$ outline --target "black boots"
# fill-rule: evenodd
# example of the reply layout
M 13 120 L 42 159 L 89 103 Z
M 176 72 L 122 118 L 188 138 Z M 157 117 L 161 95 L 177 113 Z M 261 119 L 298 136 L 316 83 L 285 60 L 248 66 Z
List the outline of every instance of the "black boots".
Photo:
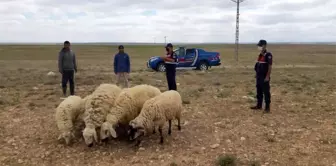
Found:
M 267 104 L 266 103 L 265 110 L 264 109 L 265 113 L 270 113 L 270 106 L 271 105 Z
M 263 105 L 258 102 L 256 106 L 250 107 L 252 110 L 261 110 L 262 106 Z
M 65 98 L 66 96 L 67 87 L 62 87 L 63 95 Z
M 74 95 L 74 84 L 70 84 L 70 95 Z
M 262 108 L 263 107 L 259 105 L 255 105 L 257 106 L 250 107 L 250 109 L 255 110 L 261 110 Z M 266 113 L 270 113 L 270 104 L 266 104 L 264 112 Z
M 262 109 L 262 106 L 258 105 L 254 106 L 249 108 L 253 110 L 258 110 Z
M 74 95 L 74 85 L 70 85 L 70 95 Z M 63 96 L 66 97 L 67 87 L 62 87 Z

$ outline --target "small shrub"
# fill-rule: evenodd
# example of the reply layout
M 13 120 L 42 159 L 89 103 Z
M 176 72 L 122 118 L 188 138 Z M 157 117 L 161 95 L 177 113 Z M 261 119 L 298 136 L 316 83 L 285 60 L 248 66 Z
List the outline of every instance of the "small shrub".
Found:
M 8 101 L 4 98 L 0 97 L 0 105 L 5 105 L 7 102 Z
M 256 97 L 256 93 L 253 91 L 249 91 L 248 94 L 249 97 L 251 97 L 255 98 Z
M 177 163 L 173 162 L 172 162 L 168 165 L 171 166 L 178 166 Z
M 202 92 L 206 89 L 202 88 L 198 88 L 199 93 L 200 92 Z
M 236 157 L 230 155 L 226 155 L 224 156 L 222 155 L 218 157 L 217 161 L 217 165 L 220 166 L 236 166 Z
M 250 166 L 261 166 L 261 164 L 257 161 L 252 161 L 250 164 Z
M 190 100 L 185 99 L 185 100 L 182 101 L 183 104 L 190 104 Z
M 220 91 L 217 95 L 217 97 L 222 98 L 226 98 L 230 96 L 230 94 L 231 96 L 230 91 L 226 90 L 224 91 Z
M 189 94 L 189 96 L 197 98 L 200 97 L 200 92 L 197 90 L 191 90 Z
M 269 142 L 276 142 L 275 138 L 271 137 L 268 137 L 267 140 Z

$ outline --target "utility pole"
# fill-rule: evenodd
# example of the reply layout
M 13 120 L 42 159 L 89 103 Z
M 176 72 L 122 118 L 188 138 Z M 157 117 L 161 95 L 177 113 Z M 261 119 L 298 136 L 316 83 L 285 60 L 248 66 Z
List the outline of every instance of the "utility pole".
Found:
M 239 43 L 239 14 L 240 16 L 239 11 L 239 7 L 240 3 L 241 3 L 246 0 L 230 0 L 233 2 L 237 4 L 236 22 L 236 26 L 235 39 L 235 46 L 236 44 L 235 53 L 235 57 L 236 61 L 238 61 L 238 57 Z
M 166 40 L 167 36 L 164 36 L 164 39 L 166 45 Z

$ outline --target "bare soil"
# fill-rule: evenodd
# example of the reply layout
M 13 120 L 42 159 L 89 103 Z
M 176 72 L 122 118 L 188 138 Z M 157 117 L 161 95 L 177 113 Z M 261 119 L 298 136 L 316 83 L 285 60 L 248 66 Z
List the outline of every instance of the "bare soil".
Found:
M 58 133 L 54 118 L 55 107 L 61 102 L 60 76 L 57 71 L 57 55 L 61 46 L 0 46 L 0 165 L 45 165 L 49 166 L 74 165 L 159 166 L 177 165 L 182 166 L 214 166 L 221 155 L 232 156 L 236 165 L 303 166 L 336 166 L 336 51 L 334 46 L 314 45 L 269 45 L 274 57 L 274 67 L 271 78 L 271 91 L 272 95 L 271 114 L 264 114 L 260 111 L 251 111 L 248 107 L 255 104 L 255 83 L 253 66 L 257 57 L 257 49 L 249 45 L 242 45 L 238 64 L 234 60 L 233 55 L 234 45 L 218 45 L 198 46 L 210 51 L 220 51 L 224 66 L 212 68 L 205 72 L 193 70 L 179 70 L 177 74 L 178 90 L 185 101 L 181 132 L 174 126 L 171 137 L 164 129 L 165 143 L 160 146 L 158 133 L 145 138 L 140 148 L 135 148 L 131 143 L 121 140 L 111 140 L 108 144 L 87 148 L 80 135 L 70 147 L 57 141 Z M 115 83 L 113 71 L 113 56 L 117 46 L 104 46 L 74 45 L 73 49 L 77 54 L 79 70 L 76 76 L 76 93 L 83 98 L 101 83 Z M 146 69 L 146 61 L 150 56 L 159 55 L 164 52 L 161 46 L 126 46 L 126 50 L 131 57 L 132 69 L 130 77 L 131 85 L 150 84 L 158 87 L 163 91 L 168 89 L 164 74 Z M 49 70 L 57 73 L 55 77 L 47 77 Z

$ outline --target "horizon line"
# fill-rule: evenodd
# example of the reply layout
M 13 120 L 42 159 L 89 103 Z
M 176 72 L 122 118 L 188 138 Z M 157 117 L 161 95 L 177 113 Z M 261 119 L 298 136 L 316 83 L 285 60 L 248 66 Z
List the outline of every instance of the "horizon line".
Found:
M 70 43 L 75 45 L 82 44 L 91 44 L 95 45 L 99 44 L 106 45 L 116 45 L 120 44 L 131 45 L 164 45 L 167 43 L 161 42 L 154 43 L 152 42 L 72 42 Z M 0 45 L 4 45 L 13 44 L 13 45 L 18 44 L 23 44 L 32 45 L 41 44 L 41 45 L 48 44 L 46 45 L 54 44 L 56 45 L 63 44 L 63 42 L 0 42 Z M 336 44 L 336 41 L 331 41 L 329 42 L 273 42 L 269 43 L 270 45 L 275 44 Z M 192 45 L 211 44 L 215 45 L 218 44 L 236 44 L 233 42 L 200 42 L 196 43 L 186 42 L 170 42 L 177 45 L 181 44 Z M 241 42 L 238 44 L 255 44 L 255 42 Z

